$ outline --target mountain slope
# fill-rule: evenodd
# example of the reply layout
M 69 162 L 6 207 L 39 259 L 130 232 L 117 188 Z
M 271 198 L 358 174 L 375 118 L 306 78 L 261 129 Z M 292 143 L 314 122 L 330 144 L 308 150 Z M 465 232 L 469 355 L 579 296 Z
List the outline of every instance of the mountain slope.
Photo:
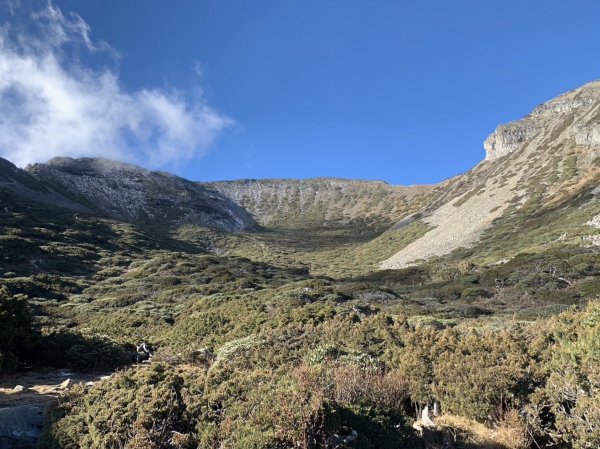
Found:
M 348 266 L 364 266 L 364 270 L 373 268 L 373 261 L 379 253 L 380 268 L 401 268 L 434 257 L 445 256 L 458 249 L 482 245 L 479 261 L 494 262 L 516 254 L 524 247 L 537 251 L 564 234 L 560 243 L 580 244 L 581 240 L 594 241 L 594 228 L 584 225 L 599 213 L 596 186 L 599 182 L 598 159 L 600 152 L 600 82 L 594 82 L 542 104 L 524 118 L 499 127 L 485 142 L 486 159 L 471 170 L 435 185 L 403 187 L 377 182 L 353 181 L 327 178 L 303 180 L 245 180 L 205 184 L 248 209 L 262 226 L 286 233 L 285 241 L 270 245 L 270 251 L 277 251 L 276 247 L 293 243 L 293 232 L 302 231 L 302 241 L 310 241 L 332 228 L 354 230 L 338 246 L 314 244 L 307 255 L 305 248 L 289 256 L 312 266 L 327 266 L 327 259 Z M 535 214 L 545 214 L 546 233 L 537 230 Z M 497 242 L 497 234 L 510 241 Z
M 208 183 L 205 185 L 227 196 L 250 211 L 263 226 L 278 228 L 315 228 L 349 224 L 353 222 L 361 222 L 367 225 L 380 226 L 394 222 L 406 215 L 408 211 L 414 210 L 426 194 L 431 190 L 432 186 L 393 186 L 381 181 L 363 181 L 332 178 L 317 178 L 304 180 L 283 179 L 245 180 Z
M 151 171 L 132 165 L 101 159 L 83 158 L 79 159 L 63 158 L 55 158 L 44 164 L 36 164 L 26 167 L 26 172 L 49 191 L 59 192 L 79 207 L 88 210 L 102 213 L 117 219 L 138 224 L 167 227 L 184 223 L 192 223 L 214 229 L 231 232 L 252 229 L 255 225 L 254 220 L 245 210 L 224 196 L 194 183 L 167 173 Z
M 458 248 L 472 245 L 479 241 L 484 232 L 492 234 L 494 221 L 512 216 L 515 236 L 528 230 L 519 223 L 519 217 L 524 219 L 533 207 L 539 213 L 556 202 L 568 207 L 568 200 L 588 191 L 588 199 L 576 207 L 587 210 L 574 225 L 581 226 L 598 212 L 598 191 L 593 189 L 599 184 L 600 128 L 600 82 L 594 82 L 544 103 L 523 119 L 499 126 L 484 144 L 487 154 L 485 160 L 467 173 L 440 184 L 432 193 L 429 206 L 424 210 L 423 220 L 432 227 L 430 231 L 382 263 L 381 268 L 400 268 L 429 257 L 445 255 Z
M 79 211 L 90 211 L 90 209 L 84 205 L 68 198 L 56 191 L 46 186 L 30 174 L 25 171 L 20 169 L 10 162 L 4 159 L 0 158 L 0 190 L 25 199 L 42 202 L 48 205 L 52 205 L 74 210 Z

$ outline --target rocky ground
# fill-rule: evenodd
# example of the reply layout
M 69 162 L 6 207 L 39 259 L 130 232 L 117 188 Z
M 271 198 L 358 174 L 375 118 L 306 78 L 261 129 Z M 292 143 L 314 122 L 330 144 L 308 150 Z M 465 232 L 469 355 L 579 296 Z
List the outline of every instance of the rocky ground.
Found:
M 109 376 L 111 373 L 77 373 L 65 370 L 50 370 L 32 371 L 5 378 L 0 381 L 0 449 L 11 449 L 17 447 L 23 447 L 34 446 L 44 421 L 44 413 L 57 399 L 64 392 L 77 383 L 92 383 Z

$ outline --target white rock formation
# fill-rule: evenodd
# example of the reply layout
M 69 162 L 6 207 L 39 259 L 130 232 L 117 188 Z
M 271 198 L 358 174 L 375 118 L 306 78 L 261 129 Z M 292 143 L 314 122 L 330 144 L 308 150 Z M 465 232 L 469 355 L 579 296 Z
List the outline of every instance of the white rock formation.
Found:
M 585 223 L 588 226 L 598 229 L 600 229 L 600 214 L 593 217 L 593 218 Z
M 513 122 L 504 125 L 500 125 L 484 142 L 484 148 L 486 152 L 485 160 L 489 161 L 497 159 L 519 149 L 541 130 L 528 122 Z

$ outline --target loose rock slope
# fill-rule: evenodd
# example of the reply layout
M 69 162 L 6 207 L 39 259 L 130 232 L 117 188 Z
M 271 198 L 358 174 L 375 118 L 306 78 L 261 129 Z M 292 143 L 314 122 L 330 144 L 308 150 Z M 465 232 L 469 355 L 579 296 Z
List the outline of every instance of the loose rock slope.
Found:
M 454 178 L 439 185 L 430 198 L 431 204 L 426 210 L 422 219 L 434 228 L 382 263 L 381 268 L 401 268 L 430 257 L 445 255 L 458 248 L 474 244 L 511 205 L 521 206 L 533 197 L 539 196 L 542 203 L 550 203 L 574 194 L 586 186 L 597 185 L 600 180 L 598 162 L 600 155 L 600 82 L 594 82 L 562 95 L 539 106 L 525 118 L 498 127 L 485 142 L 486 156 L 485 160 L 465 174 Z M 588 204 L 597 204 L 597 193 Z

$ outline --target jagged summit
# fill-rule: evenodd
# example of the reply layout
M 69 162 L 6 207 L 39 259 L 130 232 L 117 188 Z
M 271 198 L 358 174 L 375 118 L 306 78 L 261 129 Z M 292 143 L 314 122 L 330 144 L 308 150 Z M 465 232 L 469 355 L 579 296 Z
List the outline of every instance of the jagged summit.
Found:
M 508 213 L 518 216 L 525 205 L 542 210 L 544 205 L 564 202 L 598 185 L 600 176 L 598 163 L 600 156 L 600 82 L 596 81 L 545 102 L 524 118 L 499 126 L 484 143 L 487 154 L 485 160 L 468 172 L 442 183 L 433 191 L 421 217 L 432 229 L 422 237 L 416 240 L 382 263 L 382 268 L 400 268 L 431 257 L 445 255 L 458 248 L 471 246 L 477 243 L 485 232 L 490 232 L 496 219 L 505 218 Z M 591 215 L 597 203 L 597 195 L 593 195 L 589 201 L 579 206 L 588 208 Z
M 178 178 L 178 176 L 169 172 L 158 170 L 153 170 L 130 163 L 99 157 L 95 158 L 91 157 L 72 158 L 70 157 L 54 157 L 42 165 L 52 166 L 65 172 L 71 172 L 75 174 L 100 175 L 110 175 L 116 172 L 124 174 L 125 176 L 138 174 L 147 176 L 156 175 Z M 27 170 L 34 170 L 35 164 L 31 164 L 24 168 Z
M 572 139 L 574 143 L 581 145 L 600 146 L 600 81 L 594 81 L 550 100 L 538 106 L 528 115 L 524 118 L 501 125 L 483 142 L 486 153 L 485 161 L 491 161 L 523 148 L 531 143 L 536 144 L 541 143 L 536 139 L 537 135 L 548 142 L 548 138 L 555 140 L 559 137 L 563 139 Z M 553 135 L 547 134 L 550 129 L 554 131 Z
M 595 80 L 575 89 L 560 95 L 550 100 L 543 103 L 535 108 L 531 114 L 532 116 L 548 114 L 552 114 L 568 112 L 598 103 L 600 96 L 600 80 Z
M 80 158 L 62 157 L 55 157 L 41 165 L 47 165 L 67 172 L 72 171 L 76 173 L 101 174 L 99 173 L 108 174 L 114 172 L 128 172 L 151 173 L 151 171 L 142 167 L 132 164 L 99 157 L 100 158 L 84 157 Z M 36 164 L 32 164 L 24 169 L 31 170 Z
M 248 178 L 228 180 L 216 181 L 214 183 L 224 184 L 229 183 L 243 184 L 262 183 L 290 182 L 301 183 L 322 182 L 336 184 L 379 184 L 391 186 L 393 185 L 384 180 L 373 180 L 357 179 L 338 177 L 313 177 L 311 178 Z

